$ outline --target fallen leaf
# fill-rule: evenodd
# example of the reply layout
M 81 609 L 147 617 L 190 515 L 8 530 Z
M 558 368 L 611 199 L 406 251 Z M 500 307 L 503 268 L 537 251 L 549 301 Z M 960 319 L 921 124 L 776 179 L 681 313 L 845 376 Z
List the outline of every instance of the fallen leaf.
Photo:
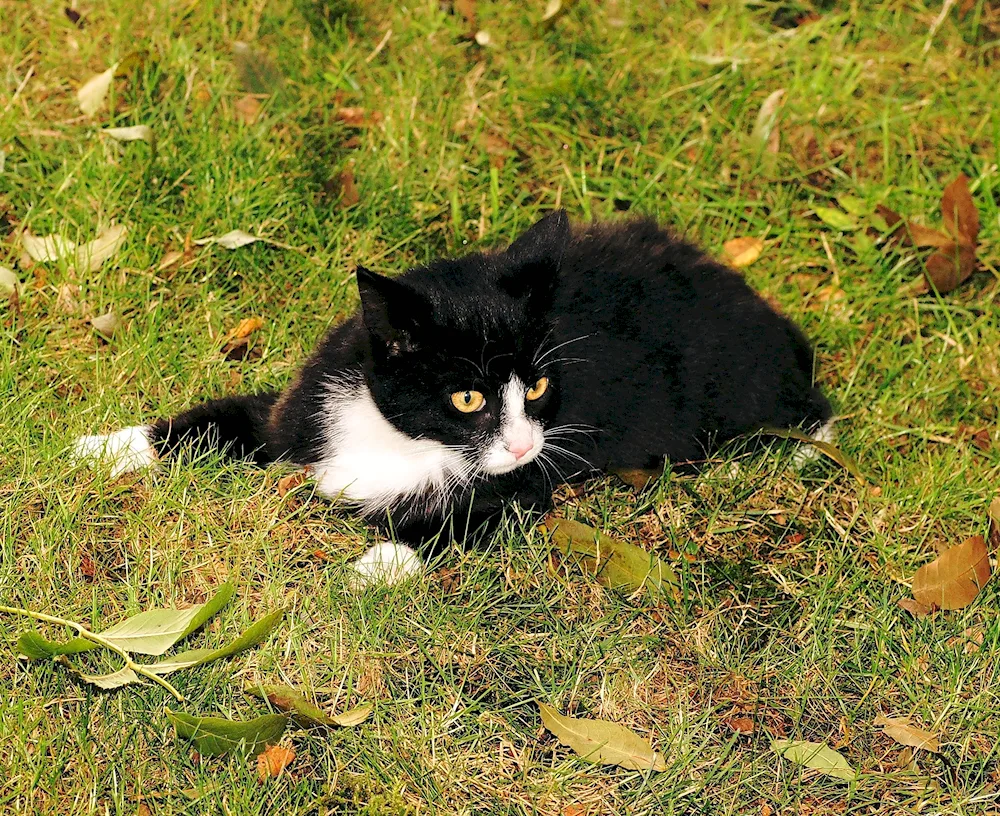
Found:
M 284 615 L 284 609 L 279 609 L 267 615 L 252 625 L 237 638 L 226 645 L 216 649 L 204 648 L 185 651 L 144 667 L 156 674 L 162 676 L 180 670 L 203 665 L 242 652 L 263 642 L 280 623 Z
M 218 755 L 236 753 L 245 756 L 255 756 L 260 754 L 268 744 L 276 744 L 284 733 L 288 725 L 289 715 L 285 714 L 264 715 L 249 721 L 237 721 L 212 717 L 198 717 L 166 708 L 166 715 L 175 727 L 178 737 L 192 742 L 202 755 Z
M 917 601 L 928 607 L 950 610 L 964 608 L 972 602 L 990 577 L 991 571 L 986 545 L 982 535 L 969 538 L 963 543 L 945 550 L 937 559 L 919 569 L 913 579 L 912 592 Z
M 751 140 L 758 152 L 777 153 L 779 144 L 779 132 L 777 126 L 778 115 L 786 89 L 779 89 L 769 94 L 762 104 L 755 121 L 754 127 L 751 134 Z
M 220 236 L 212 236 L 192 241 L 195 245 L 202 246 L 216 244 L 224 248 L 232 250 L 260 241 L 266 243 L 274 243 L 266 239 L 251 235 L 243 230 L 235 229 Z
M 81 14 L 73 8 L 66 6 L 68 7 L 64 7 L 64 13 L 68 20 L 78 27 L 82 29 L 85 24 Z
M 755 729 L 754 721 L 746 717 L 727 717 L 722 722 L 736 732 L 742 734 L 752 734 Z
M 811 445 L 845 469 L 863 484 L 868 484 L 855 460 L 831 443 L 815 439 L 799 429 L 762 428 L 760 432 L 767 435 L 788 439 L 793 439 Z
M 283 497 L 290 492 L 305 483 L 307 476 L 302 472 L 296 472 L 285 476 L 280 479 L 277 484 L 277 492 L 279 497 Z
M 814 212 L 823 222 L 837 230 L 844 231 L 851 231 L 856 230 L 859 226 L 858 221 L 851 215 L 835 208 L 819 206 L 814 206 Z
M 247 94 L 234 103 L 234 112 L 237 120 L 248 125 L 253 124 L 257 119 L 261 110 L 261 104 L 258 98 L 252 94 Z
M 742 268 L 751 264 L 760 257 L 764 247 L 764 243 L 760 238 L 742 237 L 732 239 L 724 243 L 723 249 L 729 264 L 735 268 Z
M 73 673 L 82 680 L 105 690 L 110 690 L 131 684 L 140 683 L 140 677 L 129 667 L 127 666 L 115 672 L 101 675 L 95 675 L 83 673 L 72 668 Z
M 787 760 L 821 772 L 827 775 L 847 781 L 853 781 L 857 780 L 857 774 L 847 761 L 845 757 L 825 744 L 807 741 L 794 741 L 779 739 L 772 742 L 771 749 Z
M 257 756 L 257 767 L 258 777 L 260 781 L 279 776 L 295 758 L 296 754 L 293 749 L 275 745 L 267 748 Z
M 593 574 L 600 583 L 610 588 L 633 592 L 644 590 L 654 597 L 665 594 L 675 597 L 679 594 L 679 581 L 673 567 L 656 556 L 632 544 L 603 534 L 584 524 L 550 516 L 543 523 L 552 536 L 552 541 L 562 553 L 576 562 L 580 567 Z
M 105 128 L 99 132 L 118 141 L 133 141 L 140 140 L 150 142 L 153 140 L 153 134 L 151 128 L 145 125 L 136 125 L 136 126 L 112 128 Z
M 883 728 L 883 733 L 903 745 L 936 753 L 940 751 L 939 739 L 936 734 L 912 726 L 908 718 L 891 718 L 878 715 L 874 722 L 874 726 Z
M 975 248 L 980 230 L 980 221 L 979 214 L 968 188 L 968 179 L 964 174 L 960 174 L 954 181 L 945 188 L 941 201 L 942 215 L 946 229 L 964 246 Z
M 361 724 L 369 718 L 373 711 L 373 705 L 365 704 L 337 715 L 328 715 L 318 707 L 309 701 L 294 688 L 284 685 L 251 684 L 245 688 L 246 692 L 262 699 L 266 699 L 279 710 L 291 714 L 298 722 L 307 725 L 350 727 Z
M 925 617 L 930 614 L 932 610 L 928 607 L 912 598 L 905 598 L 898 601 L 898 606 L 911 614 L 915 618 L 920 618 Z
M 184 259 L 185 254 L 183 250 L 170 250 L 164 254 L 157 268 L 158 271 L 164 271 L 176 265 L 182 260 Z
M 120 319 L 114 311 L 110 311 L 97 317 L 91 318 L 90 322 L 93 328 L 101 335 L 106 338 L 111 338 L 120 326 L 121 322 Z
M 353 206 L 359 203 L 360 199 L 360 195 L 355 183 L 353 171 L 350 167 L 346 167 L 339 175 L 340 198 L 339 207 L 344 208 Z
M 543 25 L 547 28 L 551 28 L 574 4 L 575 0 L 548 0 L 543 14 L 542 21 Z
M 908 221 L 905 225 L 905 233 L 909 243 L 916 247 L 927 247 L 946 248 L 955 246 L 954 239 L 938 230 Z
M 0 266 L 0 294 L 7 296 L 13 295 L 20 287 L 20 283 L 15 273 L 10 269 L 6 267 Z
M 641 469 L 612 469 L 610 472 L 626 484 L 630 486 L 637 491 L 642 491 L 646 489 L 650 483 L 659 479 L 663 475 L 663 470 Z
M 569 747 L 582 758 L 587 761 L 600 764 L 613 764 L 630 770 L 651 771 L 665 771 L 667 767 L 663 757 L 644 740 L 632 731 L 618 724 L 600 720 L 574 718 L 560 714 L 556 709 L 542 702 L 538 702 L 543 725 L 556 736 L 560 743 Z
M 346 125 L 353 127 L 362 128 L 369 127 L 382 121 L 382 114 L 378 112 L 369 112 L 366 108 L 360 107 L 340 107 L 337 112 L 337 118 Z
M 455 9 L 459 12 L 466 22 L 469 31 L 476 31 L 476 5 L 475 0 L 455 0 L 454 5 Z
M 93 241 L 76 247 L 74 255 L 74 266 L 78 272 L 92 272 L 97 270 L 110 258 L 118 252 L 124 242 L 129 227 L 120 224 L 111 226 L 102 231 Z
M 245 338 L 262 328 L 264 324 L 263 319 L 256 316 L 247 318 L 243 318 L 236 327 L 226 337 L 231 340 Z
M 77 92 L 78 103 L 81 110 L 86 116 L 91 116 L 102 108 L 120 62 L 115 62 L 110 68 L 103 72 L 94 76 L 82 85 Z
M 951 243 L 940 251 L 932 254 L 925 260 L 925 277 L 927 281 L 938 292 L 943 294 L 953 290 L 970 277 L 976 268 L 977 262 L 974 248 Z
M 42 263 L 53 262 L 67 256 L 75 251 L 76 247 L 75 243 L 58 235 L 50 235 L 38 238 L 25 229 L 20 236 L 22 247 L 31 260 Z
M 843 210 L 856 217 L 863 217 L 869 214 L 870 209 L 864 200 L 858 197 L 848 194 L 844 194 L 837 197 L 837 202 Z

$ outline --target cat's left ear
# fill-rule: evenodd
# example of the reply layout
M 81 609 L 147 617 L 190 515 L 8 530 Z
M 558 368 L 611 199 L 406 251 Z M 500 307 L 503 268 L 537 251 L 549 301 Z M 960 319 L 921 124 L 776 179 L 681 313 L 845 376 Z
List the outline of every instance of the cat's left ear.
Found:
M 521 266 L 551 266 L 558 269 L 570 240 L 570 228 L 568 216 L 565 210 L 557 210 L 544 217 L 513 242 L 506 252 L 509 260 Z
M 529 295 L 545 298 L 553 290 L 558 272 L 571 237 L 569 221 L 566 210 L 557 210 L 539 221 L 512 243 L 505 254 L 506 270 L 497 282 L 514 297 Z

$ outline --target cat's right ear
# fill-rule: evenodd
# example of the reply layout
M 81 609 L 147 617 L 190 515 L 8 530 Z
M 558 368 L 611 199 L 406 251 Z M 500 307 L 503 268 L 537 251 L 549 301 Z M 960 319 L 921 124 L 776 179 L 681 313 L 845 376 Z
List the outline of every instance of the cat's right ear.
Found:
M 557 210 L 544 217 L 532 226 L 510 245 L 506 255 L 517 265 L 526 267 L 531 266 L 537 267 L 542 266 L 558 268 L 570 241 L 571 233 L 568 216 L 565 210 Z
M 417 296 L 408 286 L 391 278 L 377 274 L 359 265 L 356 271 L 357 283 L 362 306 L 363 321 L 371 336 L 379 342 L 391 354 L 413 345 L 411 331 L 415 326 L 412 313 Z

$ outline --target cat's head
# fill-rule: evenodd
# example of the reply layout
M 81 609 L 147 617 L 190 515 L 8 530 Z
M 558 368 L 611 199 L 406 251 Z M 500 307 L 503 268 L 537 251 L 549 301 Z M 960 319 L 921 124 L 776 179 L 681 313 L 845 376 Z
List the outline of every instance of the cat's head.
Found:
M 504 251 L 471 255 L 455 260 L 442 261 L 394 280 L 359 268 L 357 275 L 364 323 L 370 338 L 373 362 L 367 380 L 374 399 L 384 417 L 410 437 L 434 440 L 459 450 L 470 472 L 493 476 L 512 471 L 536 459 L 545 444 L 545 430 L 559 402 L 558 372 L 552 363 L 550 310 L 560 262 L 571 235 L 566 212 L 558 211 L 538 222 Z

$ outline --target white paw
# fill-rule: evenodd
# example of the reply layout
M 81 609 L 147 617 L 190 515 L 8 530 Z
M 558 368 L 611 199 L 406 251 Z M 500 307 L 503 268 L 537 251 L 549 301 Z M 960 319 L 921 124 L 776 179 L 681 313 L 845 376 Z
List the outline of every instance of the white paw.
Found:
M 800 470 L 823 455 L 814 445 L 802 441 L 793 454 L 791 460 L 791 464 L 794 469 Z M 817 441 L 828 443 L 833 443 L 836 437 L 833 427 L 833 420 L 831 419 L 817 429 L 811 438 Z
M 93 460 L 109 467 L 111 477 L 115 478 L 123 474 L 148 468 L 156 463 L 157 456 L 149 437 L 150 426 L 132 426 L 107 435 L 84 436 L 77 439 L 73 448 L 73 457 L 78 461 Z
M 350 566 L 353 572 L 350 582 L 352 588 L 358 590 L 375 585 L 393 585 L 401 583 L 423 572 L 423 562 L 414 550 L 404 545 L 385 542 L 373 546 Z

